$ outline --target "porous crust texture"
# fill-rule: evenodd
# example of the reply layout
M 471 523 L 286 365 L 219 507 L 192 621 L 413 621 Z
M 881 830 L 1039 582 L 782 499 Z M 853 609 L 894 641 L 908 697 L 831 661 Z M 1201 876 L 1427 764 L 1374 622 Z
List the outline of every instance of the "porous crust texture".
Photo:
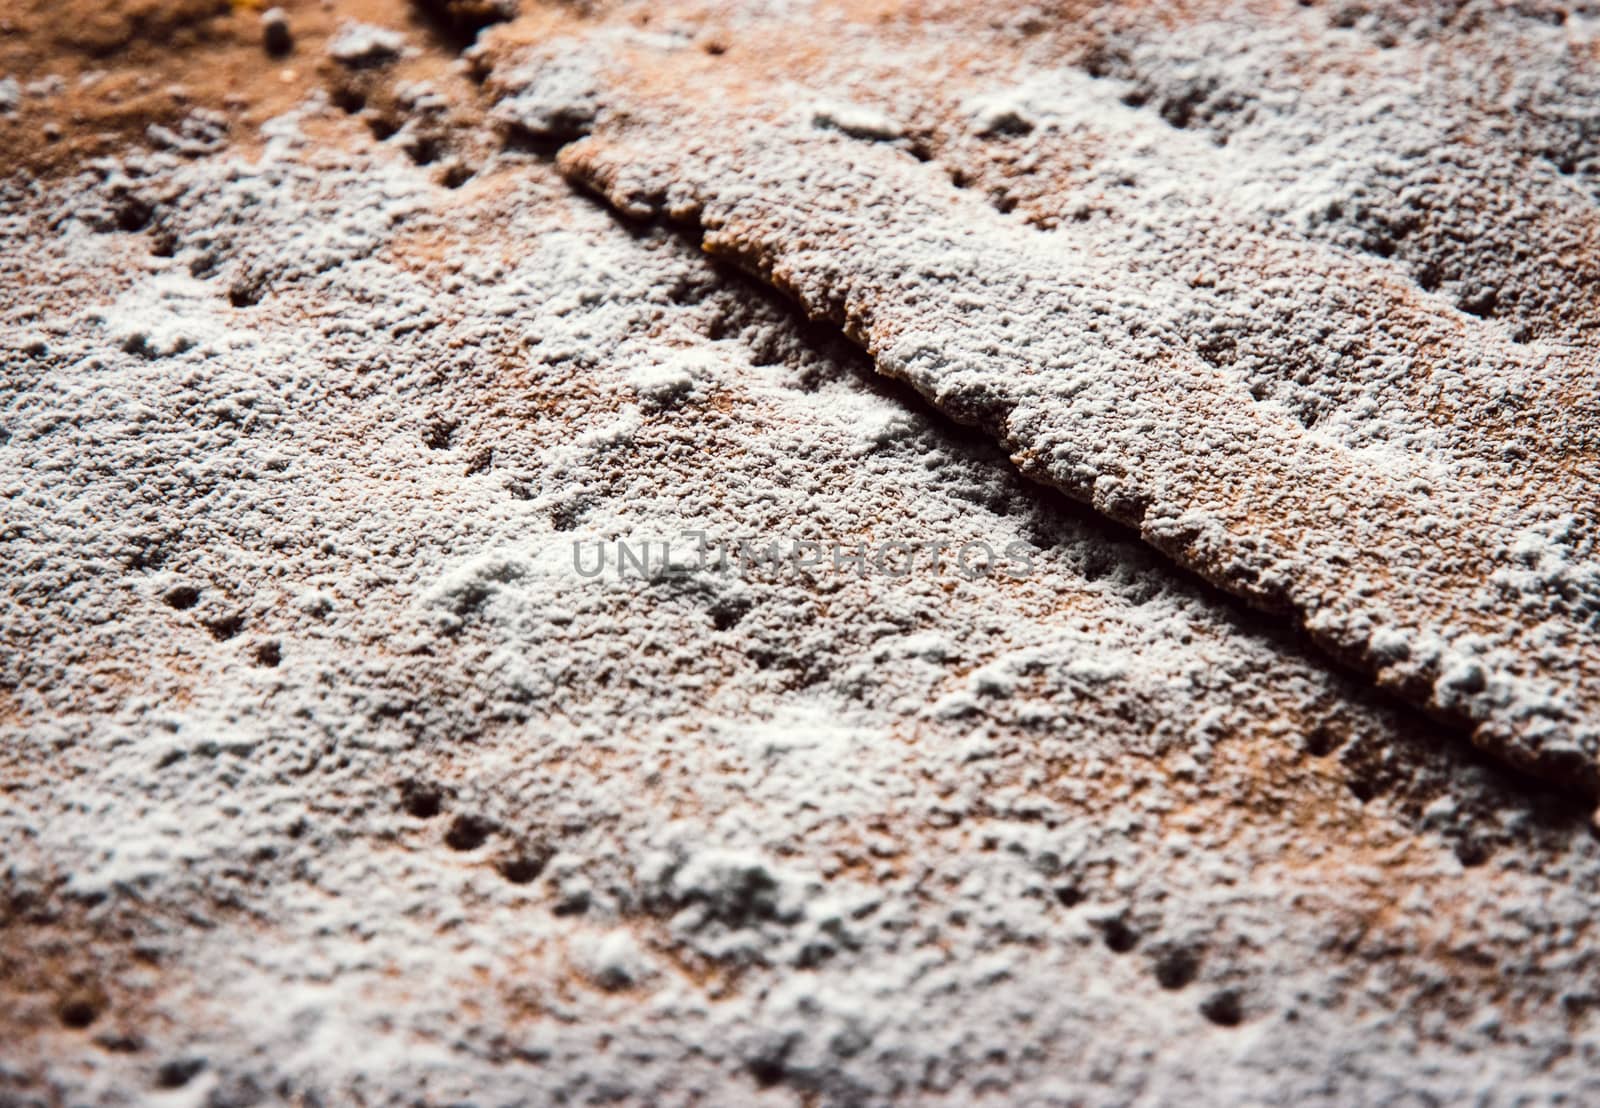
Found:
M 1323 5 L 1285 2 L 1026 7 L 890 3 L 605 5 L 590 18 L 543 15 L 495 30 L 478 52 L 505 127 L 563 143 L 561 168 L 631 216 L 665 216 L 696 228 L 705 245 L 847 331 L 887 375 L 909 383 L 943 411 L 994 436 L 1023 470 L 1131 526 L 1179 562 L 1264 610 L 1293 618 L 1323 647 L 1517 766 L 1595 793 L 1600 790 L 1600 580 L 1595 512 L 1600 481 L 1600 293 L 1594 13 L 1558 4 Z
M 1295 596 L 1257 581 L 1248 606 L 1145 542 L 1169 498 L 1367 453 L 1371 492 L 1345 502 L 1350 527 L 1409 526 L 1401 464 L 1425 466 L 1439 531 L 1479 542 L 1453 514 L 1469 470 L 1502 502 L 1494 444 L 1523 443 L 1528 487 L 1575 499 L 1584 404 L 1582 299 L 1537 298 L 1509 275 L 1488 318 L 1458 318 L 1406 276 L 1439 229 L 1420 223 L 1386 261 L 1358 262 L 1343 228 L 1243 217 L 1307 175 L 1291 158 L 1275 187 L 1218 184 L 1245 135 L 1217 146 L 1200 99 L 1176 125 L 1151 50 L 1201 47 L 1212 8 L 1011 10 L 818 4 L 783 19 L 730 6 L 524 5 L 511 22 L 507 5 L 283 4 L 293 48 L 268 52 L 258 11 L 241 5 L 168 27 L 134 1 L 95 9 L 143 30 L 83 72 L 48 24 L 12 21 L 0 49 L 17 82 L 16 162 L 0 188 L 0 840 L 0 1104 L 667 1104 L 1588 1103 L 1600 1098 L 1600 853 L 1580 772 L 1550 753 L 1584 731 L 1578 709 L 1543 734 L 1470 706 L 1531 666 L 1526 628 L 1550 627 L 1538 671 L 1554 703 L 1581 704 L 1584 527 L 1578 507 L 1518 564 L 1553 581 L 1522 625 L 1481 610 L 1483 687 L 1445 704 L 1415 650 L 1380 669 L 1396 698 L 1299 630 Z M 1333 66 L 1335 33 L 1479 41 L 1433 8 L 1409 21 L 1363 14 L 1304 43 L 1305 66 Z M 1094 126 L 1152 131 L 1114 155 L 1055 122 L 1076 82 L 1121 90 Z M 108 139 L 84 89 L 184 76 L 187 100 L 151 99 Z M 1254 505 L 1261 552 L 1320 582 L 1315 535 L 1286 553 L 1295 496 Z M 1453 405 L 1491 384 L 1467 343 L 1496 343 L 1507 396 L 1476 433 Z M 1065 480 L 1066 438 L 1094 431 L 1124 488 Z M 1334 17 L 1266 9 L 1252 34 L 1216 35 L 1245 55 Z M 1208 289 L 1232 352 L 1195 369 L 1188 330 Z M 1421 367 L 1379 342 L 1377 316 L 1421 327 L 1438 359 Z M 1251 435 L 1260 477 L 1194 460 L 1227 434 Z M 1433 603 L 1420 571 L 1393 571 L 1370 604 Z M 1389 392 L 1354 371 L 1344 341 L 1397 357 Z M 1210 277 L 1169 286 L 1162 235 Z M 1501 724 L 1493 749 L 1549 774 L 1529 778 L 1463 739 Z M 1097 415 L 1143 422 L 1140 461 Z M 1007 213 L 985 199 L 1002 180 L 1029 186 Z M 1337 290 L 1390 288 L 1407 315 Z M 1536 413 L 1541 433 L 1514 438 L 1505 410 Z M 1267 173 L 1265 155 L 1238 153 L 1240 182 Z M 1003 73 L 1041 99 L 992 96 Z M 1328 329 L 1318 346 L 1291 339 L 1315 317 Z M 1298 348 L 1305 382 L 1275 360 Z M 1038 348 L 1004 374 L 1004 350 Z

